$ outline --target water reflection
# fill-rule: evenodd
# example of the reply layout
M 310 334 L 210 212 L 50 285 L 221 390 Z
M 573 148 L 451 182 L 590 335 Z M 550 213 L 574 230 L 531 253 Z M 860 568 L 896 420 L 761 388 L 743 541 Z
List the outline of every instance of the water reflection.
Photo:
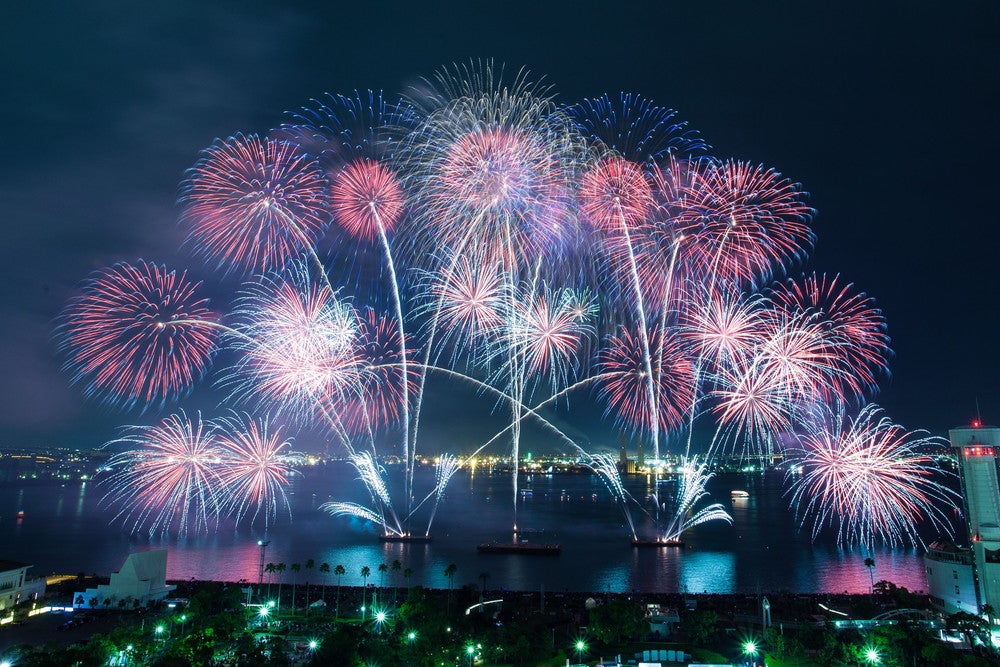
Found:
M 458 566 L 453 587 L 479 583 L 479 572 L 489 572 L 488 587 L 527 590 L 624 591 L 719 592 L 791 591 L 868 592 L 872 576 L 915 590 L 927 589 L 921 559 L 913 550 L 876 550 L 874 572 L 864 566 L 865 553 L 838 550 L 829 539 L 813 544 L 788 511 L 780 476 L 721 475 L 708 484 L 715 502 L 721 502 L 733 516 L 734 524 L 707 523 L 684 535 L 685 549 L 634 549 L 615 497 L 592 475 L 534 475 L 530 495 L 519 500 L 521 528 L 534 530 L 528 539 L 562 544 L 562 554 L 556 558 L 477 554 L 477 543 L 510 539 L 510 474 L 490 474 L 487 466 L 458 473 L 437 515 L 430 544 L 379 543 L 374 527 L 356 519 L 331 517 L 317 508 L 335 491 L 338 500 L 366 502 L 349 466 L 333 464 L 303 474 L 292 497 L 294 522 L 283 516 L 267 528 L 267 562 L 344 564 L 343 585 L 361 585 L 360 568 L 370 567 L 376 583 L 378 565 L 396 560 L 414 572 L 406 583 L 446 588 L 445 568 L 452 562 Z M 86 571 L 107 574 L 117 569 L 130 551 L 165 546 L 170 549 L 167 574 L 174 579 L 206 578 L 257 581 L 262 526 L 224 526 L 211 536 L 191 536 L 185 541 L 128 534 L 121 524 L 109 525 L 115 510 L 100 507 L 101 489 L 90 484 L 77 487 L 16 482 L 0 485 L 0 541 L 8 558 L 35 563 L 37 574 Z M 640 476 L 624 479 L 632 496 L 642 498 L 652 485 Z M 729 495 L 732 488 L 748 489 L 750 498 L 734 501 Z M 636 514 L 638 529 L 653 531 L 652 519 Z M 17 509 L 27 510 L 22 524 L 16 522 Z M 322 579 L 318 571 L 308 574 L 315 581 Z M 304 583 L 305 570 L 297 576 Z

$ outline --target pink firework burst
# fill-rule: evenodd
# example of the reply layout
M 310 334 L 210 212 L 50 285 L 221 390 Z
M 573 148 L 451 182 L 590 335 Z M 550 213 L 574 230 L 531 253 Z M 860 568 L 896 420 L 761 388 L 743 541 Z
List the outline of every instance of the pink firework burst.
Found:
M 718 432 L 712 444 L 713 453 L 718 448 L 754 455 L 770 453 L 779 437 L 791 429 L 797 404 L 789 390 L 787 379 L 776 366 L 763 364 L 759 358 L 755 357 L 735 364 L 721 366 L 713 377 L 714 388 L 708 393 L 713 404 L 711 410 L 718 425 Z
M 182 412 L 169 416 L 153 427 L 134 427 L 124 441 L 132 443 L 136 448 L 114 456 L 109 463 L 112 472 L 108 480 L 111 488 L 102 502 L 121 509 L 116 517 L 132 523 L 133 532 L 146 528 L 150 534 L 165 533 L 175 526 L 181 536 L 190 530 L 207 531 L 217 520 L 220 507 L 219 494 L 221 487 L 218 472 L 223 457 L 209 425 L 202 422 L 200 414 L 192 419 Z
M 434 216 L 428 221 L 435 229 L 439 243 L 461 253 L 472 247 L 489 259 L 515 265 L 540 253 L 550 243 L 563 237 L 567 220 L 565 203 L 568 193 L 565 171 L 543 138 L 519 129 L 483 128 L 460 134 L 446 150 L 435 171 L 435 180 L 429 184 L 426 193 Z M 464 220 L 468 224 L 455 224 L 455 220 Z
M 836 529 L 838 543 L 861 546 L 869 550 L 878 542 L 894 546 L 902 544 L 923 544 L 916 527 L 927 519 L 940 531 L 950 535 L 950 523 L 942 508 L 955 506 L 959 499 L 956 493 L 938 481 L 946 473 L 937 467 L 932 457 L 921 451 L 937 441 L 919 432 L 910 432 L 889 420 L 878 406 L 868 404 L 851 420 L 839 411 L 827 411 L 815 418 L 799 439 L 799 446 L 790 452 L 791 504 L 801 517 L 803 526 L 811 523 L 814 538 L 827 526 Z
M 184 393 L 205 373 L 217 348 L 218 333 L 212 326 L 216 316 L 207 308 L 207 300 L 198 295 L 199 283 L 188 281 L 185 273 L 178 274 L 159 265 L 141 261 L 135 264 L 120 263 L 96 273 L 85 282 L 79 295 L 70 302 L 60 316 L 57 334 L 60 349 L 67 355 L 66 367 L 73 372 L 75 381 L 85 384 L 87 393 L 112 404 L 130 407 L 138 404 L 145 408 L 152 404 L 159 405 Z
M 220 486 L 219 497 L 222 512 L 233 513 L 238 523 L 249 515 L 251 524 L 262 514 L 265 526 L 276 518 L 279 506 L 289 511 L 289 504 L 286 491 L 295 472 L 294 465 L 303 459 L 298 453 L 291 451 L 289 442 L 281 437 L 280 431 L 270 429 L 266 420 L 258 421 L 245 414 L 232 413 L 234 415 L 217 421 L 217 437 L 221 460 L 217 470 Z
M 860 396 L 876 387 L 878 376 L 887 373 L 888 361 L 891 352 L 884 317 L 871 298 L 854 290 L 853 285 L 838 283 L 839 276 L 830 277 L 813 273 L 795 281 L 790 280 L 773 289 L 769 297 L 776 307 L 792 316 L 809 316 L 822 326 L 836 342 L 831 348 L 838 366 L 844 371 L 839 374 L 838 383 L 842 388 L 840 393 Z
M 224 141 L 219 141 L 204 151 L 200 160 L 190 171 L 182 191 L 182 223 L 188 227 L 188 239 L 197 253 L 217 261 L 226 273 L 239 269 L 258 272 L 282 266 L 311 246 L 319 239 L 329 224 L 327 179 L 315 161 L 293 144 L 250 135 L 238 135 Z
M 592 320 L 596 312 L 588 296 L 575 290 L 565 289 L 552 290 L 546 287 L 535 293 L 520 293 L 513 300 L 507 323 L 504 344 L 508 346 L 526 378 L 548 376 L 550 389 L 554 394 L 560 386 L 564 386 L 578 364 L 579 356 L 589 338 L 594 334 Z M 505 372 L 509 375 L 511 369 L 501 369 L 501 375 Z
M 766 330 L 761 298 L 754 296 L 744 297 L 735 290 L 717 286 L 712 291 L 695 289 L 693 298 L 681 314 L 679 333 L 691 343 L 694 354 L 706 360 L 710 368 L 745 363 L 761 344 Z
M 708 163 L 684 189 L 682 209 L 676 218 L 681 232 L 689 238 L 691 257 L 701 274 L 736 284 L 750 283 L 769 275 L 788 260 L 799 257 L 811 246 L 813 237 L 809 224 L 813 211 L 804 202 L 805 194 L 793 183 L 774 170 L 734 160 Z
M 603 231 L 620 232 L 624 229 L 632 229 L 646 222 L 653 203 L 651 186 L 640 165 L 616 156 L 611 156 L 599 161 L 583 175 L 578 196 L 581 213 L 595 226 Z
M 442 344 L 453 343 L 456 353 L 476 350 L 477 343 L 494 335 L 503 324 L 507 291 L 499 266 L 474 259 L 467 254 L 450 261 L 451 271 L 437 271 L 427 274 L 426 289 L 428 296 L 420 313 L 439 317 Z
M 611 337 L 598 357 L 598 369 L 601 376 L 600 392 L 608 406 L 608 411 L 616 415 L 624 424 L 652 431 L 654 427 L 667 431 L 676 428 L 683 422 L 695 399 L 697 378 L 689 352 L 679 337 L 669 332 L 664 336 L 658 327 L 649 333 L 649 349 L 653 357 L 650 364 L 656 374 L 654 384 L 656 411 L 651 403 L 643 347 L 639 334 L 623 327 L 617 335 Z
M 379 162 L 371 160 L 358 160 L 347 165 L 336 176 L 331 191 L 331 202 L 334 217 L 349 234 L 357 238 L 372 240 L 380 234 L 388 234 L 396 225 L 402 216 L 404 203 L 403 190 L 393 172 Z
M 348 396 L 339 406 L 331 405 L 329 410 L 338 410 L 345 425 L 351 431 L 359 433 L 369 428 L 376 429 L 390 426 L 398 421 L 404 412 L 405 396 L 416 397 L 419 374 L 413 365 L 407 365 L 407 391 L 404 392 L 403 347 L 397 323 L 391 318 L 368 308 L 359 315 L 356 339 L 356 351 L 359 376 L 358 391 Z M 407 357 L 413 356 L 414 350 L 406 349 Z
M 303 418 L 315 416 L 318 411 L 358 395 L 361 375 L 357 345 L 358 322 L 355 310 L 335 295 L 327 285 L 316 284 L 301 264 L 296 264 L 288 275 L 272 276 L 249 286 L 236 305 L 235 322 L 240 335 L 234 337 L 233 346 L 244 355 L 226 382 L 235 385 L 237 395 L 283 408 Z

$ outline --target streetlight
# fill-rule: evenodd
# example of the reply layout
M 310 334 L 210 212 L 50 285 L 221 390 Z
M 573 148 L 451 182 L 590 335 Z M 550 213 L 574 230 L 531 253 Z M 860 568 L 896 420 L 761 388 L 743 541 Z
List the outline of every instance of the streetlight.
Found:
M 864 655 L 865 659 L 869 664 L 874 665 L 880 664 L 881 661 L 879 652 L 873 646 L 869 646 L 864 648 Z
M 749 640 L 743 643 L 743 654 L 755 663 L 758 652 L 758 648 L 754 640 Z
M 184 633 L 185 626 L 186 620 L 186 614 L 182 614 L 179 618 L 180 621 L 182 626 L 182 636 Z
M 314 639 L 308 642 L 308 648 L 310 651 L 314 651 L 318 646 L 318 641 Z
M 469 657 L 469 666 L 472 667 L 474 655 L 476 650 L 474 646 L 470 645 L 466 647 L 466 651 Z
M 582 639 L 577 639 L 574 645 L 578 658 L 578 662 L 582 662 L 582 655 L 586 652 L 587 648 L 586 642 Z

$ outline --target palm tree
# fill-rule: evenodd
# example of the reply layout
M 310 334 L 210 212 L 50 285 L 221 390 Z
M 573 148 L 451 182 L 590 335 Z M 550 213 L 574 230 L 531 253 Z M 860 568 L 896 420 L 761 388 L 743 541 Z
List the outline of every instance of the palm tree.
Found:
M 270 598 L 270 594 L 271 586 L 276 568 L 275 564 L 272 561 L 266 564 L 265 571 L 269 574 L 268 580 L 267 597 Z
M 377 591 L 380 593 L 383 586 L 384 576 L 387 571 L 388 571 L 389 567 L 387 564 L 383 563 L 377 567 L 380 576 L 379 585 Z M 376 603 L 377 605 L 377 598 Z
M 309 579 L 310 575 L 309 573 L 315 566 L 315 561 L 312 559 L 308 559 L 304 566 L 307 571 L 307 578 L 306 585 L 307 589 L 305 602 L 306 606 L 306 615 L 308 616 L 310 607 L 309 606 L 309 602 L 310 594 L 309 596 L 310 583 Z
M 325 605 L 325 589 L 326 585 L 327 577 L 331 571 L 331 566 L 326 562 L 322 562 L 319 567 L 319 572 L 323 575 L 322 594 L 322 599 Z
M 367 596 L 367 579 L 371 573 L 370 567 L 364 565 L 361 569 L 361 575 L 364 581 L 363 590 L 362 618 L 364 622 L 365 615 L 365 611 Z
M 291 603 L 292 611 L 293 616 L 296 609 L 296 592 L 297 575 L 301 570 L 301 565 L 298 563 L 294 563 L 289 567 L 293 573 L 293 593 Z
M 477 576 L 482 582 L 480 593 L 480 602 L 482 602 L 485 590 L 487 580 L 490 576 L 489 572 L 483 571 Z
M 393 582 L 394 588 L 393 603 L 394 607 L 397 603 L 398 577 L 398 572 L 401 570 L 402 566 L 401 562 L 398 559 L 393 561 L 391 565 L 391 569 L 393 573 Z
M 870 595 L 873 595 L 874 591 L 874 578 L 873 571 L 875 564 L 874 558 L 868 557 L 864 559 L 864 565 L 869 569 L 871 584 L 870 591 Z
M 457 565 L 451 563 L 445 568 L 444 573 L 449 580 L 447 604 L 447 612 L 450 616 L 450 605 L 452 593 L 453 579 L 457 570 Z
M 282 593 L 283 576 L 281 576 L 287 569 L 287 565 L 283 563 L 279 563 L 275 566 L 275 570 L 279 575 L 278 584 L 279 582 L 278 597 L 277 604 L 280 610 L 281 605 Z
M 346 574 L 346 568 L 341 564 L 339 564 L 334 567 L 333 573 L 337 578 L 336 611 L 336 619 L 339 620 L 339 605 L 341 581 L 341 577 Z

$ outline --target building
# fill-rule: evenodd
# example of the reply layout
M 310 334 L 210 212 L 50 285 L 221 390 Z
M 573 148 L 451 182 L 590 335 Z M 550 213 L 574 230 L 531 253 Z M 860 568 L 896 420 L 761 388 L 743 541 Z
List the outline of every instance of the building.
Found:
M 29 579 L 26 572 L 32 565 L 13 561 L 0 560 L 0 612 L 9 609 L 20 603 L 30 600 L 36 600 L 45 596 L 45 579 Z
M 177 587 L 166 584 L 167 549 L 133 553 L 129 555 L 118 572 L 112 574 L 109 584 L 103 584 L 85 591 L 74 593 L 73 606 L 79 608 L 93 608 L 146 606 L 149 602 L 163 599 Z
M 963 612 L 979 615 L 979 598 L 975 578 L 974 557 L 972 548 L 958 546 L 953 543 L 941 540 L 930 544 L 924 560 L 929 592 L 932 604 L 948 614 Z

